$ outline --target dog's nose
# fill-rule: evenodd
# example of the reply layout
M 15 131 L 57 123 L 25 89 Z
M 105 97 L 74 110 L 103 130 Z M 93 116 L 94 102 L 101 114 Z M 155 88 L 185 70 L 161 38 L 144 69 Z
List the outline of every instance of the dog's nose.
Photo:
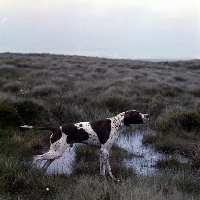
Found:
M 148 118 L 151 116 L 148 114 L 145 115 L 147 119 Z

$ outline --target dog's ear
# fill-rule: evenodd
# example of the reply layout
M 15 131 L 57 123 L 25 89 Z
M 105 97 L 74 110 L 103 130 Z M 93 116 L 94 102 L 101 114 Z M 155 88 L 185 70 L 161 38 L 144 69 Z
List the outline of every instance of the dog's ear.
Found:
M 131 112 L 131 110 L 127 111 L 125 113 L 125 118 L 126 118 L 130 119 L 131 115 L 132 110 Z
M 139 112 L 135 110 L 129 110 L 125 112 L 125 118 L 131 119 L 130 118 L 135 115 L 139 115 Z
M 133 111 L 129 110 L 125 112 L 124 119 L 124 123 L 127 127 L 128 126 L 130 125 L 131 113 Z

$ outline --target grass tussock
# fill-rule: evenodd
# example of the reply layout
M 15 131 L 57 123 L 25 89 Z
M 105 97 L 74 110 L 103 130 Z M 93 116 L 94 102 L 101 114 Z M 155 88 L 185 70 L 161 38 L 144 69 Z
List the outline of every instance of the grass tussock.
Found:
M 199 107 L 200 103 L 199 96 L 200 60 L 168 62 L 152 62 L 128 60 L 119 60 L 100 58 L 90 58 L 82 56 L 72 56 L 41 54 L 14 54 L 6 53 L 0 55 L 0 150 L 1 154 L 0 161 L 0 199 L 108 199 L 188 199 L 200 199 L 199 193 L 200 147 L 200 114 Z M 117 182 L 99 176 L 99 150 L 84 146 L 77 146 L 76 151 L 76 160 L 73 164 L 73 173 L 69 176 L 61 174 L 43 174 L 31 164 L 33 155 L 41 153 L 48 146 L 50 133 L 38 131 L 23 131 L 18 128 L 23 123 L 31 125 L 57 125 L 81 121 L 88 121 L 110 117 L 127 109 L 135 109 L 151 115 L 151 121 L 147 128 L 155 130 L 153 134 L 149 132 L 144 135 L 143 143 L 151 144 L 155 149 L 170 155 L 170 159 L 157 161 L 158 173 L 144 177 L 136 177 L 133 170 L 127 169 L 123 163 L 124 158 L 132 156 L 115 145 L 110 151 L 112 173 L 121 181 Z M 190 161 L 185 163 L 179 161 L 179 154 Z
M 164 132 L 177 129 L 177 130 L 188 131 L 186 132 L 194 131 L 199 132 L 200 130 L 200 110 L 197 108 L 198 109 L 186 111 L 176 110 L 169 113 L 158 121 L 157 126 L 158 130 Z
M 57 86 L 53 85 L 55 86 L 47 85 L 41 85 L 34 87 L 32 90 L 32 95 L 36 97 L 39 97 L 49 95 L 49 96 L 53 94 L 53 95 L 58 94 L 58 96 L 61 92 L 61 88 Z
M 103 102 L 105 105 L 109 110 L 109 111 L 114 113 L 121 112 L 123 110 L 128 110 L 126 109 L 130 108 L 130 104 L 131 104 L 124 96 L 116 94 L 114 94 L 106 96 L 103 100 Z
M 158 85 L 153 85 L 149 87 L 148 86 L 145 90 L 145 94 L 147 94 L 151 96 L 158 95 L 158 94 L 162 96 L 170 97 L 174 97 L 178 95 L 179 93 L 183 92 L 181 88 L 173 86 L 167 84 L 163 85 L 160 85 L 156 84 Z
M 0 128 L 3 129 L 12 127 L 13 128 L 17 128 L 24 124 L 24 122 L 21 116 L 14 110 L 10 107 L 9 106 L 1 105 L 0 106 Z
M 38 124 L 45 123 L 45 120 L 48 121 L 49 117 L 48 113 L 43 106 L 36 103 L 30 100 L 24 100 L 26 101 L 22 101 L 14 102 L 12 106 L 23 119 L 25 123 L 26 124 L 30 124 L 34 125 Z

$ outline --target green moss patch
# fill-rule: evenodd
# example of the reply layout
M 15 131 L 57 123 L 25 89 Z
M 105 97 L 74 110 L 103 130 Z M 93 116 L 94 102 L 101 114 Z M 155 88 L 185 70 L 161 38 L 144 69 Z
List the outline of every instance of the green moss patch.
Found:
M 22 101 L 14 103 L 13 107 L 15 108 L 17 112 L 23 119 L 26 125 L 27 124 L 33 125 L 37 124 L 40 124 L 49 118 L 48 115 L 47 111 L 45 110 L 43 106 L 37 105 L 39 104 L 32 102 L 34 101 L 30 101 L 24 100 L 26 101 Z
M 10 107 L 9 106 L 1 105 L 0 106 L 0 128 L 4 129 L 7 128 L 17 128 L 24 124 L 24 122 L 21 116 L 14 110 Z

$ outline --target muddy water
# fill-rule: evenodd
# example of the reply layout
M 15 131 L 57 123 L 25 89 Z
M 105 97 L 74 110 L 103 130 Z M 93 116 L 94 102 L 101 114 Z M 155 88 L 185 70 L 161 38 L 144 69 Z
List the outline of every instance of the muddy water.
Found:
M 132 133 L 122 134 L 121 134 L 116 142 L 117 145 L 122 148 L 134 155 L 131 159 L 124 159 L 124 163 L 127 167 L 132 168 L 134 173 L 138 175 L 146 175 L 150 174 L 155 173 L 157 169 L 155 167 L 156 162 L 160 159 L 169 158 L 170 156 L 156 151 L 149 145 L 144 145 L 142 144 L 143 134 L 138 130 L 137 130 Z M 54 173 L 63 174 L 63 173 L 69 175 L 72 173 L 72 165 L 74 161 L 75 163 L 75 148 L 73 147 L 68 150 L 66 150 L 62 157 L 54 161 L 49 167 L 47 171 L 47 173 L 54 174 Z M 179 156 L 179 160 L 184 163 L 189 161 L 183 157 Z M 38 164 L 38 167 L 41 167 L 44 163 L 44 161 L 43 161 Z

